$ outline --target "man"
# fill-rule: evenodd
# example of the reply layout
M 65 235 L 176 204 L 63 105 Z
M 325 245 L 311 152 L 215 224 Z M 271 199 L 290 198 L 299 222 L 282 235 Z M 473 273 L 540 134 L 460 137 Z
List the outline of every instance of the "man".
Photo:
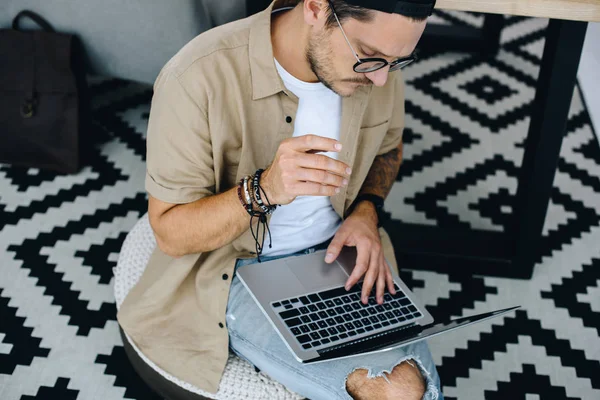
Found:
M 346 285 L 348 289 L 364 277 L 362 301 L 366 302 L 371 294 L 381 305 L 385 289 L 394 292 L 390 269 L 398 270 L 388 235 L 378 227 L 378 209 L 392 187 L 401 162 L 404 115 L 403 84 L 399 69 L 414 59 L 412 55 L 435 2 L 431 0 L 332 0 L 276 1 L 262 13 L 209 31 L 192 40 L 164 67 L 156 82 L 149 124 L 146 189 L 149 193 L 149 217 L 158 244 L 139 283 L 128 295 L 119 312 L 119 322 L 143 353 L 167 372 L 206 391 L 215 393 L 228 356 L 228 343 L 232 350 L 290 389 L 312 399 L 440 399 L 438 375 L 426 344 L 421 343 L 386 352 L 305 366 L 296 361 L 236 277 L 235 270 L 253 262 L 290 256 L 327 248 L 326 262 L 334 262 L 343 246 L 355 246 L 359 257 Z M 272 241 L 255 239 L 239 181 L 265 167 L 259 181 L 266 199 L 279 206 L 268 220 Z

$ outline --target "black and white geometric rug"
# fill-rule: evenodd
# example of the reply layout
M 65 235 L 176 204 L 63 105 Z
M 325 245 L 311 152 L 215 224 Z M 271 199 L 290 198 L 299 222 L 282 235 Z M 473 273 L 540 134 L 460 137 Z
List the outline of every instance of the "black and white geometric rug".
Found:
M 145 135 L 152 87 L 111 79 L 93 79 L 96 131 L 110 134 L 78 175 L 60 176 L 48 172 L 0 165 L 0 400 L 62 399 L 101 400 L 158 399 L 137 377 L 126 358 L 118 332 L 111 273 L 124 237 L 147 207 L 144 180 Z M 432 339 L 430 343 L 447 399 L 600 399 L 600 149 L 579 91 L 575 91 L 544 232 L 543 254 L 530 281 L 483 277 L 460 278 L 433 272 L 403 269 L 401 274 L 435 315 L 463 316 L 521 303 L 525 307 L 511 315 Z M 501 230 L 516 189 L 516 175 L 523 155 L 522 143 L 528 128 L 528 116 L 543 47 L 546 20 L 510 17 L 502 36 L 502 50 L 493 61 L 468 54 L 448 53 L 427 57 L 406 71 L 407 88 L 405 146 L 405 159 L 399 178 L 385 206 L 395 219 L 404 221 L 445 225 L 460 224 L 477 228 Z M 480 25 L 481 15 L 442 12 L 435 19 L 446 23 Z

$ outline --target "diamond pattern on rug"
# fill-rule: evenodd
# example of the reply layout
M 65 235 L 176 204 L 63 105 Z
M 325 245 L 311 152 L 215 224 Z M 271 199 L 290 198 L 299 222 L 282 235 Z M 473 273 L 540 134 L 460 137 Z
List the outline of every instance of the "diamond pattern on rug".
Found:
M 69 383 L 69 379 L 60 377 L 56 381 L 56 385 L 52 387 L 44 386 L 40 387 L 35 397 L 34 396 L 23 395 L 20 400 L 43 400 L 50 399 L 73 400 L 77 400 L 79 391 L 75 390 L 72 390 L 67 387 Z
M 486 102 L 487 104 L 491 106 L 505 99 L 514 94 L 518 94 L 517 90 L 513 89 L 497 80 L 492 79 L 489 75 L 484 75 L 461 85 L 459 88 L 465 90 L 466 92 L 475 96 L 479 99 Z
M 117 79 L 90 78 L 95 123 L 91 134 L 99 136 L 99 143 L 80 174 L 68 176 L 40 170 L 0 165 L 0 384 L 0 400 L 51 399 L 119 400 L 160 398 L 141 381 L 127 360 L 119 333 L 112 287 L 112 272 L 122 240 L 148 206 L 144 187 L 145 165 L 145 137 L 153 88 Z M 573 99 L 547 215 L 538 261 L 531 281 L 491 277 L 463 277 L 401 267 L 401 276 L 436 318 L 465 316 L 522 303 L 523 308 L 516 313 L 429 340 L 447 399 L 600 399 L 600 148 L 591 128 L 589 115 L 576 89 Z M 457 53 L 423 54 L 419 62 L 402 71 L 406 81 L 405 160 L 385 207 L 395 221 L 506 231 L 510 218 L 544 40 L 546 20 L 512 16 L 506 18 L 499 55 L 492 59 Z M 446 11 L 436 12 L 435 21 L 447 24 L 481 27 L 483 15 Z

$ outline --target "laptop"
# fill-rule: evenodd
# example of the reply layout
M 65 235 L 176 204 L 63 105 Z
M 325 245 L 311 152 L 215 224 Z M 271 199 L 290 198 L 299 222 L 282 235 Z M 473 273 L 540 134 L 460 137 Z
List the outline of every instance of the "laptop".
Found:
M 450 331 L 506 314 L 520 307 L 516 306 L 476 315 L 434 323 L 434 319 L 423 305 L 406 286 L 398 276 L 393 276 L 396 292 L 395 296 L 386 291 L 383 305 L 377 304 L 372 292 L 367 306 L 360 301 L 362 281 L 346 292 L 344 286 L 355 265 L 356 251 L 354 247 L 344 247 L 337 260 L 331 264 L 324 263 L 325 250 L 240 267 L 236 273 L 262 311 L 296 359 L 302 363 L 313 363 L 391 350 Z

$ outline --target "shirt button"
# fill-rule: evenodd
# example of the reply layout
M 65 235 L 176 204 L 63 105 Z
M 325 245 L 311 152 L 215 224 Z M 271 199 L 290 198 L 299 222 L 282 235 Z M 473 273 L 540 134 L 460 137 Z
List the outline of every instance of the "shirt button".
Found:
M 286 122 L 289 123 L 293 122 L 292 121 L 292 117 L 291 116 L 287 116 L 286 118 Z
M 227 280 L 228 278 L 228 274 L 223 274 L 222 277 L 223 280 Z
M 220 328 L 224 328 L 224 327 L 223 323 L 219 322 L 219 326 Z

